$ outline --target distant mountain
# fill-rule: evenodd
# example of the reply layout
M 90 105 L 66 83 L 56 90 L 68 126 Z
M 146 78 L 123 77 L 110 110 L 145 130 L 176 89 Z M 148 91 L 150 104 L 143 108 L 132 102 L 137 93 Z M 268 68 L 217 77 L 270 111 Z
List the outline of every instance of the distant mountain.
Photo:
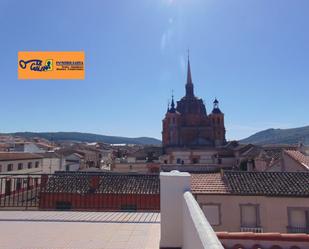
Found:
M 257 133 L 244 139 L 240 140 L 241 143 L 264 144 L 296 144 L 300 142 L 301 142 L 306 145 L 309 145 L 309 126 L 305 126 L 305 127 L 286 129 L 268 129 Z
M 19 136 L 29 138 L 37 137 L 44 138 L 49 140 L 58 141 L 67 141 L 90 142 L 102 142 L 112 144 L 131 144 L 154 145 L 160 145 L 161 141 L 157 139 L 149 137 L 141 137 L 133 138 L 113 136 L 109 136 L 89 133 L 71 132 L 17 132 L 15 133 L 11 133 L 8 135 Z

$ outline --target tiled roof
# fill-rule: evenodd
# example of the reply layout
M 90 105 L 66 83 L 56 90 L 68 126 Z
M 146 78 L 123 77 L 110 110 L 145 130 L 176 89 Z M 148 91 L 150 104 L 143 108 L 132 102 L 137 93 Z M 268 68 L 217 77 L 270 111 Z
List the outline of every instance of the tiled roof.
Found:
M 107 174 L 100 179 L 100 184 L 96 192 L 100 193 L 131 194 L 159 194 L 159 186 L 160 184 L 159 179 L 159 175 L 111 175 Z
M 309 196 L 309 173 L 299 172 L 224 172 L 224 180 L 225 180 L 230 192 L 233 194 L 248 195 L 256 195 L 279 196 L 291 196 L 295 197 L 300 196 Z
M 192 180 L 192 193 L 211 194 L 219 194 L 242 195 L 280 196 L 301 197 L 309 197 L 309 173 L 303 172 L 251 172 L 229 171 L 225 171 L 222 178 L 221 173 L 211 174 L 205 174 L 193 175 Z
M 42 159 L 43 157 L 39 155 L 30 153 L 18 152 L 0 152 L 0 161 L 5 161 L 20 160 L 37 159 Z
M 49 177 L 46 187 L 42 190 L 43 192 L 66 193 L 79 193 L 83 194 L 88 193 L 131 194 L 159 194 L 160 183 L 159 180 L 159 175 L 153 174 L 149 175 L 137 174 L 116 174 L 104 173 L 99 174 L 83 173 L 78 174 L 62 174 L 56 175 Z
M 227 187 L 222 180 L 221 174 L 219 173 L 208 173 L 204 174 L 192 174 L 192 189 L 194 193 L 207 193 L 209 194 L 214 193 L 218 193 L 225 194 L 229 193 Z
M 309 170 L 309 156 L 305 155 L 299 151 L 291 150 L 285 150 L 284 152 L 289 156 L 299 163 L 308 170 Z

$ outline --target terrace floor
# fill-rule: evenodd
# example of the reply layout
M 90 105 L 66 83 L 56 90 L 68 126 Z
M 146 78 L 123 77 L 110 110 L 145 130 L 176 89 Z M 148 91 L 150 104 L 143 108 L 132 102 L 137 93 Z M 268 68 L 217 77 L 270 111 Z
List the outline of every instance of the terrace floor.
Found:
M 0 231 L 1 237 L 0 244 L 0 248 L 23 249 L 81 249 L 154 249 L 159 249 L 160 229 L 160 213 L 152 213 L 108 212 L 75 212 L 67 211 L 63 212 L 59 211 L 0 211 Z

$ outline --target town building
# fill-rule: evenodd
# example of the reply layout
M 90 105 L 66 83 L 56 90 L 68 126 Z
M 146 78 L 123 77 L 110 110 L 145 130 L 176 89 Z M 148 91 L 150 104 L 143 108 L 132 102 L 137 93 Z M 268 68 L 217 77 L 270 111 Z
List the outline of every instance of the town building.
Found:
M 160 163 L 159 159 L 162 153 L 162 148 L 157 146 L 146 146 L 135 151 L 131 152 L 127 152 L 124 156 L 115 158 L 111 166 L 111 171 L 116 172 L 120 172 L 151 173 L 160 172 Z
M 43 156 L 36 154 L 32 153 L 12 152 L 0 152 L 0 173 L 17 173 L 21 174 L 34 173 L 41 173 L 43 168 Z
M 309 233 L 309 172 L 253 172 L 231 171 L 224 171 L 226 172 L 207 174 L 192 174 L 192 192 L 205 214 L 210 223 L 215 231 L 240 232 L 244 232 L 267 233 L 271 232 L 284 233 Z
M 301 148 L 297 149 L 299 150 L 283 150 L 280 156 L 280 160 L 277 161 L 267 168 L 267 171 L 279 171 L 285 172 L 283 171 L 294 172 L 309 172 L 309 155 L 306 151 Z
M 21 192 L 29 189 L 39 184 L 40 180 L 40 174 L 53 174 L 54 172 L 62 170 L 64 163 L 63 159 L 57 155 L 53 152 L 37 153 L 11 152 L 0 152 L 0 195 L 10 195 L 16 192 Z M 9 174 L 16 174 L 16 179 L 12 178 Z

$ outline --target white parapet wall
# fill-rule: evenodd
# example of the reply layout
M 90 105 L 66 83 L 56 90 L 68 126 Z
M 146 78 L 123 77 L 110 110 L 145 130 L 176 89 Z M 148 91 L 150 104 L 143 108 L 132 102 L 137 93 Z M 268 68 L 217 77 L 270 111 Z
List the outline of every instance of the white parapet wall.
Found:
M 164 172 L 160 173 L 160 198 L 161 226 L 161 233 L 160 248 L 182 248 L 182 232 L 183 200 L 183 193 L 191 190 L 191 174 L 184 172 L 173 171 L 171 172 Z
M 191 193 L 192 192 L 184 192 L 183 199 L 183 242 L 182 249 L 224 249 L 221 243 L 217 237 L 216 234 L 207 220 L 199 205 Z
M 223 248 L 215 233 L 211 227 L 195 199 L 194 198 L 191 193 L 191 174 L 184 172 L 173 171 L 171 172 L 162 172 L 160 175 L 160 192 L 161 214 L 161 233 L 160 248 L 206 249 L 223 249 Z

